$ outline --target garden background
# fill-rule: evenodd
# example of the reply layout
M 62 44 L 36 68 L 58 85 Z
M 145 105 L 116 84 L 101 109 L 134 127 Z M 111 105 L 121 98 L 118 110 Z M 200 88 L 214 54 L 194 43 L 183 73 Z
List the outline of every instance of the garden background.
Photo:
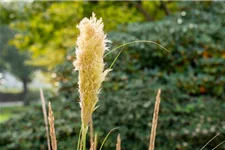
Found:
M 171 1 L 80 1 L 28 1 L 12 2 L 0 0 L 0 92 L 1 112 L 0 119 L 1 123 L 0 150 L 26 150 L 47 149 L 46 133 L 39 95 L 39 87 L 43 88 L 46 100 L 52 102 L 55 119 L 55 125 L 58 144 L 58 149 L 69 150 L 75 149 L 80 129 L 80 118 L 79 97 L 77 89 L 77 75 L 72 64 L 75 58 L 76 39 L 79 33 L 76 26 L 82 18 L 91 16 L 94 11 L 98 19 L 102 17 L 107 38 L 113 42 L 108 44 L 110 50 L 127 42 L 143 40 L 150 40 L 159 43 L 171 52 L 169 53 L 155 45 L 147 43 L 136 43 L 122 47 L 122 51 L 103 85 L 98 108 L 95 112 L 93 118 L 95 131 L 98 135 L 99 145 L 109 131 L 115 127 L 120 127 L 111 134 L 105 143 L 104 149 L 108 150 L 115 149 L 116 137 L 119 132 L 121 136 L 123 150 L 147 150 L 156 93 L 158 88 L 162 88 L 161 102 L 157 132 L 156 145 L 156 150 L 188 150 L 199 149 L 215 135 L 221 133 L 204 150 L 211 149 L 225 139 L 225 75 L 225 2 L 209 1 L 205 2 L 191 1 L 187 2 Z M 110 66 L 120 50 L 111 53 L 105 57 L 106 67 Z M 225 149 L 224 144 L 216 149 Z M 10 87 L 8 82 L 12 82 Z

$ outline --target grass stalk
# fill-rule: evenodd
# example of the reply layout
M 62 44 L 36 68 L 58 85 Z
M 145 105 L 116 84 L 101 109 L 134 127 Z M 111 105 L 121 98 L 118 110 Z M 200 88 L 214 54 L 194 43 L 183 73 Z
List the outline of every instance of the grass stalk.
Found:
M 204 145 L 200 150 L 202 150 L 212 141 L 218 136 L 221 134 L 219 133 L 217 134 Z
M 82 130 L 81 128 L 79 133 L 77 145 L 77 150 L 81 149 L 81 138 Z
M 117 139 L 116 150 L 121 150 L 121 141 L 120 134 L 118 134 Z
M 223 141 L 220 143 L 211 150 L 214 150 L 224 143 L 225 143 L 225 141 Z
M 82 148 L 80 149 L 85 150 L 86 150 L 86 139 L 88 130 L 88 126 L 83 124 L 82 127 L 82 136 L 81 140 L 82 144 L 81 146 Z
M 161 89 L 159 89 L 157 93 L 156 100 L 155 104 L 153 117 L 152 124 L 150 139 L 149 146 L 149 150 L 154 150 L 155 144 L 156 131 L 158 122 L 158 116 L 160 105 L 160 99 Z
M 48 104 L 49 108 L 48 106 L 49 110 L 48 117 L 50 129 L 50 133 L 51 141 L 52 150 L 57 150 L 57 143 L 55 131 L 54 123 L 54 119 L 53 112 L 51 107 L 51 103 L 49 101 L 49 106 Z
M 108 137 L 114 130 L 119 129 L 117 128 L 113 128 L 113 129 L 109 131 L 109 132 L 104 139 L 101 145 L 99 150 L 102 150 L 103 147 L 105 142 L 106 142 L 106 141 Z
M 46 133 L 47 140 L 48 150 L 51 150 L 50 141 L 49 135 L 48 124 L 47 113 L 46 109 L 46 105 L 44 96 L 43 91 L 44 90 L 40 89 L 40 96 L 42 105 L 42 109 L 44 118 L 45 125 Z
M 94 150 L 97 150 L 97 134 L 95 134 L 94 141 Z

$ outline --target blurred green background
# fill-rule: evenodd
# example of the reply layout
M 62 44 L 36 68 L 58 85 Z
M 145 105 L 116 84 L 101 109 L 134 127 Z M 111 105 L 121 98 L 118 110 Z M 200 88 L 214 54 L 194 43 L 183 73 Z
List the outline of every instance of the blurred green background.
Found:
M 115 127 L 120 128 L 111 134 L 103 148 L 107 150 L 115 149 L 117 133 L 121 134 L 123 150 L 143 150 L 148 148 L 148 144 L 156 92 L 158 88 L 162 88 L 161 103 L 157 132 L 156 145 L 156 150 L 188 150 L 199 149 L 215 135 L 221 132 L 204 150 L 212 149 L 225 139 L 225 40 L 225 2 L 209 1 L 205 2 L 191 1 L 187 2 L 171 1 L 126 1 L 122 2 L 116 1 L 47 1 L 43 2 L 31 1 L 10 2 L 1 0 L 0 5 L 0 123 L 1 128 L 0 140 L 0 150 L 22 150 L 26 149 L 33 150 L 47 150 L 47 145 L 44 122 L 39 96 L 39 88 L 43 88 L 46 100 L 52 102 L 55 119 L 55 125 L 58 144 L 58 149 L 69 150 L 75 149 L 80 128 L 80 110 L 78 102 L 77 75 L 72 64 L 75 58 L 75 43 L 79 32 L 76 26 L 82 18 L 91 16 L 94 11 L 98 19 L 102 16 L 105 31 L 112 42 L 108 45 L 111 49 L 127 42 L 138 40 L 150 40 L 158 43 L 165 47 L 171 52 L 167 52 L 155 45 L 147 43 L 136 43 L 123 47 L 123 51 L 116 62 L 103 85 L 98 108 L 94 114 L 94 129 L 99 138 L 99 145 L 110 130 Z M 105 57 L 106 66 L 109 67 L 120 50 L 118 50 Z M 225 149 L 225 143 L 216 149 L 220 150 Z

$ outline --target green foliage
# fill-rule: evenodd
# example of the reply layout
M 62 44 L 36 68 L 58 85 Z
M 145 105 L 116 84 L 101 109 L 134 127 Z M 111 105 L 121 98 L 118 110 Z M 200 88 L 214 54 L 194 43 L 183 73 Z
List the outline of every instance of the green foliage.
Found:
M 175 86 L 180 89 L 180 90 L 193 96 L 198 96 L 203 94 L 225 99 L 224 90 L 225 92 L 225 78 L 221 75 L 225 73 L 225 55 L 224 47 L 225 43 L 223 39 L 225 36 L 223 31 L 225 31 L 224 24 L 225 23 L 224 10 L 225 6 L 224 3 L 212 3 L 211 5 L 207 5 L 202 8 L 195 8 L 191 10 L 185 10 L 179 14 L 169 17 L 166 19 L 152 23 L 137 23 L 128 25 L 126 29 L 122 28 L 119 32 L 113 32 L 110 34 L 111 40 L 115 43 L 121 44 L 128 41 L 141 40 L 151 40 L 157 42 L 167 48 L 171 53 L 166 52 L 160 48 L 147 43 L 137 43 L 124 48 L 123 52 L 118 61 L 115 63 L 114 68 L 115 72 L 122 71 L 129 74 L 129 76 L 136 76 L 136 71 L 147 71 L 149 76 L 158 79 L 158 82 L 165 84 L 171 84 L 171 86 Z M 117 53 L 106 58 L 108 62 L 112 62 Z M 212 4 L 213 8 L 210 9 Z
M 122 149 L 137 150 L 147 149 L 148 145 L 154 103 L 157 89 L 162 88 L 162 97 L 159 115 L 159 122 L 157 130 L 156 145 L 156 149 L 163 150 L 173 149 L 188 150 L 199 149 L 215 135 L 219 132 L 222 133 L 208 145 L 204 150 L 210 150 L 225 139 L 225 127 L 224 116 L 225 112 L 224 97 L 224 77 L 222 76 L 225 72 L 224 51 L 224 12 L 224 3 L 215 2 L 199 3 L 201 5 L 195 5 L 191 2 L 187 2 L 182 7 L 183 12 L 168 17 L 160 21 L 149 23 L 139 23 L 122 25 L 119 32 L 111 32 L 109 36 L 115 47 L 122 43 L 137 40 L 151 40 L 159 43 L 172 52 L 168 53 L 156 46 L 142 43 L 137 43 L 124 48 L 124 50 L 113 67 L 113 71 L 109 73 L 107 80 L 104 84 L 100 97 L 99 106 L 94 115 L 94 128 L 100 137 L 98 145 L 102 142 L 106 134 L 115 127 L 120 127 L 119 131 L 122 139 Z M 77 81 L 77 73 L 73 71 L 72 61 L 74 60 L 74 51 L 72 48 L 68 53 L 65 62 L 55 68 L 55 74 L 53 79 L 59 87 L 58 96 L 51 98 L 55 119 L 56 134 L 58 138 L 58 145 L 59 149 L 71 150 L 75 148 L 80 129 L 80 110 L 78 102 Z M 25 149 L 46 149 L 46 144 L 45 131 L 41 106 L 34 106 L 31 110 L 1 125 L 4 133 L 0 135 L 0 147 L 2 150 Z M 104 149 L 110 150 L 115 148 L 116 138 L 118 132 L 111 134 L 104 145 Z M 106 57 L 106 62 L 111 63 L 117 54 L 113 53 Z M 224 145 L 221 145 L 218 150 L 225 149 Z
M 21 19 L 22 17 L 22 15 L 19 15 L 16 13 L 20 12 L 19 6 L 15 3 L 14 2 L 8 3 L 3 3 L 1 0 L 0 5 L 0 11 L 1 9 L 0 18 L 0 24 L 3 25 L 9 24 L 14 21 L 18 19 Z
M 29 81 L 30 83 L 30 80 L 32 72 L 35 68 L 26 64 L 26 62 L 29 58 L 30 56 L 28 52 L 19 52 L 17 48 L 15 46 L 9 45 L 9 41 L 16 35 L 16 32 L 9 27 L 9 24 L 12 22 L 23 18 L 23 15 L 18 15 L 21 11 L 20 12 L 20 7 L 15 3 L 11 3 L 11 5 L 10 6 L 7 2 L 4 6 L 0 1 L 1 16 L 0 14 L 0 47 L 0 71 L 6 71 L 10 72 L 15 76 L 21 81 L 24 83 L 24 92 L 26 92 L 26 86 Z
M 6 70 L 10 72 L 23 82 L 24 82 L 28 83 L 30 80 L 32 72 L 35 68 L 26 64 L 25 61 L 28 60 L 29 56 L 30 55 L 26 52 L 27 53 L 21 53 L 13 46 L 8 45 L 9 40 L 13 37 L 15 33 L 10 29 L 6 26 L 0 26 L 0 34 L 4 36 L 1 36 L 0 39 L 0 43 L 1 47 L 0 52 L 1 54 L 0 59 L 1 57 L 0 63 L 1 61 L 0 70 L 0 71 L 4 71 Z
M 12 27 L 21 32 L 16 35 L 14 40 L 11 43 L 21 50 L 29 50 L 32 54 L 32 61 L 29 62 L 30 64 L 40 66 L 46 66 L 51 68 L 60 63 L 64 60 L 65 54 L 68 48 L 74 47 L 74 42 L 78 34 L 76 28 L 76 24 L 84 17 L 88 16 L 87 10 L 91 10 L 90 7 L 93 7 L 92 11 L 96 10 L 96 13 L 101 15 L 105 19 L 106 25 L 108 19 L 108 29 L 114 28 L 119 23 L 125 22 L 128 20 L 132 20 L 130 15 L 126 12 L 131 11 L 127 7 L 122 5 L 124 11 L 120 11 L 119 15 L 124 17 L 119 17 L 112 14 L 114 12 L 116 6 L 106 7 L 109 5 L 101 3 L 97 5 L 90 4 L 88 3 L 86 4 L 82 2 L 53 2 L 49 3 L 37 2 L 36 1 L 28 6 L 28 4 L 24 6 L 26 8 L 24 12 L 28 15 L 23 19 L 11 23 Z M 45 11 L 37 11 L 38 9 L 45 7 Z M 108 16 L 115 16 L 115 18 L 110 17 Z M 123 18 L 127 16 L 127 19 Z M 138 20 L 134 18 L 133 20 Z
M 105 83 L 104 88 L 100 97 L 99 106 L 94 115 L 94 128 L 100 137 L 98 145 L 102 142 L 106 134 L 115 127 L 120 127 L 118 131 L 112 133 L 105 143 L 104 148 L 108 150 L 113 149 L 115 146 L 117 133 L 120 133 L 122 138 L 122 148 L 132 150 L 147 149 L 148 145 L 151 123 L 152 116 L 156 92 L 157 88 L 163 85 L 156 84 L 154 79 L 149 78 L 146 74 L 142 74 L 142 81 L 138 78 L 128 79 L 120 78 L 120 82 L 114 83 Z M 224 139 L 224 120 L 225 106 L 223 101 L 206 96 L 197 97 L 191 97 L 168 85 L 163 87 L 159 121 L 157 132 L 156 148 L 164 150 L 171 149 L 199 149 L 211 138 L 218 132 L 222 133 L 206 149 L 211 149 Z M 41 106 L 37 105 L 32 107 L 29 111 L 1 125 L 2 134 L 0 136 L 0 147 L 2 150 L 25 149 L 45 149 L 46 145 L 45 130 Z M 59 149 L 72 150 L 76 145 L 80 129 L 80 109 L 78 103 L 78 91 L 73 100 L 65 100 L 61 97 L 49 99 L 52 101 L 55 118 L 55 126 Z M 222 148 L 217 148 L 222 150 Z
M 80 2 L 76 3 L 72 2 L 68 2 L 62 3 L 63 2 L 53 3 L 48 3 L 38 2 L 34 2 L 33 4 L 23 6 L 27 9 L 22 13 L 26 13 L 29 15 L 23 20 L 19 20 L 15 22 L 11 23 L 11 26 L 19 31 L 20 31 L 15 37 L 12 43 L 21 50 L 30 50 L 33 59 L 29 63 L 33 65 L 42 66 L 47 66 L 51 68 L 63 60 L 65 55 L 65 50 L 74 45 L 75 38 L 77 34 L 76 30 L 74 30 L 76 24 L 80 19 L 82 14 L 82 10 L 80 7 Z M 38 12 L 39 8 L 45 8 L 45 10 Z M 46 13 L 41 13 L 44 11 Z
M 46 144 L 44 120 L 43 119 L 42 109 L 40 105 L 36 105 L 29 109 L 29 114 L 25 113 L 16 117 L 12 120 L 9 121 L 4 124 L 1 125 L 1 130 L 5 132 L 3 133 L 1 139 L 1 149 L 45 149 Z M 64 142 L 65 141 L 69 142 L 70 144 L 70 148 L 74 149 L 76 140 L 76 138 L 71 139 L 73 135 L 74 137 L 75 132 L 74 128 L 78 129 L 81 126 L 77 124 L 79 124 L 80 118 L 78 113 L 74 113 L 74 107 L 69 109 L 66 109 L 70 107 L 70 103 L 66 102 L 63 103 L 66 104 L 58 109 L 58 105 L 54 105 L 53 109 L 56 121 L 55 122 L 55 126 L 57 129 L 56 134 L 61 136 L 58 136 L 58 141 L 62 141 L 59 148 L 65 149 L 65 147 L 68 147 L 68 143 Z M 69 119 L 71 122 L 76 122 L 73 125 L 68 123 Z M 6 129 L 7 125 L 10 126 L 10 129 Z M 16 122 L 21 122 L 18 124 L 19 123 L 14 124 Z M 77 109 L 76 105 L 74 105 Z M 36 141 L 34 142 L 30 142 L 32 141 Z
M 1 106 L 0 111 L 0 123 L 4 122 L 8 120 L 13 117 L 13 116 L 22 112 L 26 110 L 26 108 L 22 106 L 12 106 L 14 107 L 10 106 Z
M 106 2 L 102 1 L 92 2 L 87 1 L 83 2 L 45 2 L 35 1 L 31 3 L 22 3 L 21 7 L 23 11 L 17 10 L 23 17 L 21 17 L 11 22 L 11 27 L 19 32 L 15 36 L 11 43 L 19 49 L 23 51 L 29 51 L 32 55 L 31 61 L 29 63 L 33 65 L 39 66 L 43 66 L 51 69 L 64 60 L 66 52 L 70 48 L 75 46 L 74 43 L 78 34 L 76 27 L 78 23 L 82 18 L 91 16 L 91 12 L 95 12 L 98 18 L 101 17 L 103 18 L 105 26 L 105 31 L 110 31 L 116 28 L 118 24 L 125 24 L 140 21 L 144 21 L 145 19 L 142 13 L 136 9 L 136 5 L 131 2 Z M 155 6 L 154 2 L 143 2 L 143 7 L 148 14 L 148 6 Z M 159 18 L 163 16 L 162 10 L 157 7 L 151 7 L 155 14 L 161 11 L 161 15 L 156 15 L 156 18 Z M 16 15 L 13 12 L 12 15 Z

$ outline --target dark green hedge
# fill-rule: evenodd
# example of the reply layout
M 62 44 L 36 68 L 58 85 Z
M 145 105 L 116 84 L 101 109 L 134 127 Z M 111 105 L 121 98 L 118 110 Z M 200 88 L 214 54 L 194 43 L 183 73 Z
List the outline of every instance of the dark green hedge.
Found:
M 225 123 L 224 119 L 225 109 L 225 105 L 222 100 L 207 96 L 193 97 L 181 93 L 169 85 L 162 85 L 156 84 L 154 80 L 143 74 L 142 80 L 138 79 L 122 80 L 116 84 L 105 83 L 104 88 L 100 97 L 99 106 L 94 115 L 94 126 L 101 142 L 108 131 L 115 127 L 121 127 L 111 135 L 105 144 L 105 149 L 110 150 L 115 148 L 116 136 L 120 132 L 122 139 L 122 148 L 125 150 L 134 150 L 147 149 L 155 97 L 157 88 L 162 86 L 162 97 L 159 121 L 157 132 L 156 144 L 156 148 L 164 150 L 171 149 L 186 149 L 188 150 L 199 149 L 217 133 L 223 133 L 213 141 L 206 149 L 211 149 L 225 139 Z M 14 150 L 35 149 L 46 148 L 45 129 L 40 105 L 32 107 L 29 111 L 1 125 L 0 145 L 0 149 L 5 150 Z M 70 150 L 75 148 L 80 125 L 80 110 L 77 101 L 64 100 L 60 99 L 50 99 L 53 103 L 53 109 L 55 116 L 55 124 L 58 141 L 59 149 Z
M 116 71 L 122 71 L 127 73 L 130 75 L 135 75 L 137 71 L 149 71 L 149 76 L 154 77 L 159 79 L 159 82 L 164 84 L 173 83 L 177 88 L 190 95 L 199 96 L 203 94 L 225 99 L 225 48 L 225 39 L 224 41 L 225 33 L 225 3 L 210 3 L 210 5 L 195 5 L 195 3 L 187 2 L 187 6 L 191 4 L 193 8 L 185 9 L 179 14 L 164 19 L 164 20 L 151 23 L 141 23 L 131 24 L 127 26 L 122 26 L 118 32 L 113 32 L 110 34 L 111 40 L 115 43 L 122 44 L 129 41 L 140 40 L 152 40 L 166 47 L 172 53 L 169 53 L 152 44 L 146 43 L 138 43 L 125 47 L 122 54 L 119 59 L 115 64 L 114 69 Z M 117 53 L 113 55 L 109 56 L 107 62 L 112 62 L 112 61 Z

